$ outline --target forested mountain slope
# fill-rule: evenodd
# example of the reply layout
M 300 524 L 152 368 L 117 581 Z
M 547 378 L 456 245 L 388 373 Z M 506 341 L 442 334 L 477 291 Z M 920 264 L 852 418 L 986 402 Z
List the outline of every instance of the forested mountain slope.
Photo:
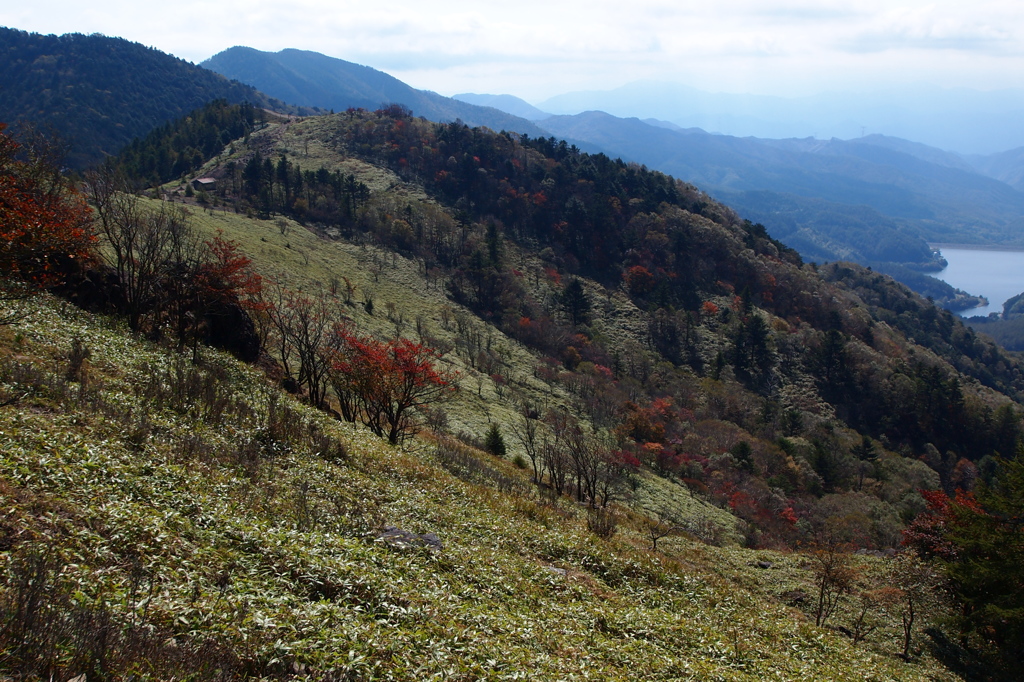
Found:
M 1024 196 L 1008 184 L 979 173 L 939 150 L 879 136 L 848 140 L 777 140 L 742 138 L 688 131 L 674 131 L 647 125 L 636 119 L 620 119 L 601 112 L 588 112 L 573 116 L 556 116 L 539 123 L 553 133 L 602 145 L 605 149 L 696 184 L 745 212 L 756 213 L 778 239 L 799 238 L 802 253 L 868 261 L 888 261 L 925 265 L 929 260 L 926 241 L 1009 244 L 1018 242 Z
M 763 223 L 772 235 L 799 250 L 810 261 L 854 260 L 864 265 L 890 263 L 889 272 L 908 274 L 903 279 L 911 285 L 921 280 L 901 267 L 931 270 L 941 266 L 927 242 L 1015 243 L 1024 196 L 999 180 L 978 173 L 957 155 L 895 138 L 874 135 L 855 140 L 765 140 L 706 134 L 699 130 L 682 131 L 596 112 L 540 119 L 534 110 L 530 115 L 543 130 L 592 151 L 603 150 L 694 183 L 757 222 Z M 210 59 L 206 65 L 285 99 L 339 109 L 355 106 L 371 109 L 386 101 L 404 104 L 418 114 L 435 121 L 450 121 L 458 117 L 468 124 L 538 135 L 538 128 L 518 118 L 496 119 L 491 109 L 455 110 L 464 103 L 413 89 L 381 72 L 314 53 L 288 49 L 274 55 L 236 46 Z M 493 99 L 466 97 L 476 103 L 490 102 L 511 112 L 525 111 L 515 98 Z M 965 293 L 947 290 L 935 299 L 954 308 L 967 305 Z
M 410 259 L 457 304 L 537 354 L 528 373 L 570 391 L 575 410 L 596 428 L 616 434 L 618 450 L 725 505 L 737 491 L 751 501 L 742 513 L 754 544 L 792 543 L 812 529 L 778 523 L 778 512 L 791 507 L 816 520 L 825 496 L 877 500 L 895 526 L 913 511 L 915 482 L 895 499 L 886 490 L 894 475 L 858 450 L 867 438 L 871 448 L 953 490 L 963 479 L 991 469 L 992 455 L 1012 456 L 1019 431 L 1019 400 L 1024 381 L 1018 360 L 883 275 L 850 264 L 816 268 L 695 188 L 654 172 L 548 140 L 428 123 L 395 107 L 376 112 L 352 112 L 292 123 L 272 124 L 201 172 L 220 178 L 217 192 L 203 200 L 257 215 L 285 214 L 328 236 L 372 242 Z M 518 396 L 509 378 L 527 372 L 470 342 L 474 335 L 454 345 L 483 382 Z M 874 547 L 895 542 L 880 526 L 861 540 Z M 521 401 L 547 402 L 529 393 Z M 393 180 L 380 179 L 382 166 Z
M 26 122 L 56 131 L 71 148 L 66 160 L 71 167 L 82 169 L 116 153 L 131 140 L 166 122 L 179 118 L 210 101 L 221 98 L 233 103 L 248 102 L 256 106 L 288 110 L 286 106 L 246 85 L 236 82 L 155 49 L 122 39 L 96 35 L 68 34 L 60 36 L 34 34 L 0 26 L 0 122 L 11 124 Z
M 496 131 L 507 130 L 536 135 L 542 131 L 528 120 L 488 106 L 479 106 L 414 88 L 391 76 L 375 69 L 310 51 L 287 49 L 272 53 L 239 46 L 222 51 L 200 65 L 225 76 L 251 85 L 282 100 L 300 105 L 339 110 L 358 108 L 374 110 L 391 103 L 405 105 L 416 115 L 435 121 L 453 121 L 458 119 L 471 126 L 486 126 Z

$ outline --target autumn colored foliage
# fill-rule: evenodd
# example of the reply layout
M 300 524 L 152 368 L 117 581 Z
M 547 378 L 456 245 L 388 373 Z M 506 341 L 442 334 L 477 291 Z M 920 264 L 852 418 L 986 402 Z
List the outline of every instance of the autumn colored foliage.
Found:
M 953 498 L 941 491 L 923 492 L 929 506 L 910 525 L 904 535 L 904 542 L 935 563 L 948 581 L 950 590 L 958 608 L 956 623 L 965 637 L 969 637 L 987 662 L 1010 679 L 1016 679 L 1024 638 L 1024 498 L 1024 458 L 1019 453 L 1016 459 L 999 459 L 999 474 L 990 486 L 983 486 L 977 496 L 958 491 Z
M 35 145 L 22 146 L 4 132 L 6 126 L 0 122 L 0 272 L 6 278 L 39 285 L 48 285 L 58 282 L 70 259 L 91 259 L 95 240 L 89 221 L 90 210 L 82 198 L 59 172 L 59 168 Z
M 926 510 L 917 516 L 904 532 L 903 544 L 916 550 L 921 556 L 951 561 L 957 558 L 958 548 L 949 535 L 957 524 L 957 517 L 964 514 L 985 514 L 972 494 L 958 490 L 952 498 L 942 490 L 927 491 L 922 489 L 921 494 L 928 505 Z
M 338 341 L 332 345 L 337 349 L 331 367 L 332 385 L 339 399 L 344 417 L 352 421 L 358 417 L 377 435 L 396 443 L 412 430 L 411 410 L 440 400 L 456 390 L 456 373 L 437 368 L 434 363 L 440 357 L 435 351 L 423 345 L 404 338 L 383 342 L 367 337 L 359 337 L 342 325 L 334 330 Z
M 248 309 L 259 309 L 263 283 L 262 277 L 252 269 L 252 259 L 241 253 L 237 241 L 225 239 L 219 234 L 212 239 L 205 242 L 208 255 L 201 268 L 200 274 L 201 278 L 200 284 L 208 297 L 227 302 L 236 302 Z

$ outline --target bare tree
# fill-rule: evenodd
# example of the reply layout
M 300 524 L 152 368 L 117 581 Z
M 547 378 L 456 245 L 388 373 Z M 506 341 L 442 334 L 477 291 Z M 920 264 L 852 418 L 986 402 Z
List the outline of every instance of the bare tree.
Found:
M 571 466 L 568 454 L 564 446 L 557 437 L 551 439 L 545 438 L 541 447 L 541 456 L 548 475 L 549 483 L 557 495 L 563 494 L 566 489 L 568 474 Z
M 531 462 L 533 469 L 533 481 L 539 485 L 543 477 L 543 461 L 539 431 L 540 425 L 539 416 L 535 408 L 528 403 L 524 403 L 520 411 L 519 419 L 509 424 L 513 434 L 524 449 Z
M 545 438 L 541 449 L 543 464 L 547 471 L 550 484 L 559 496 L 565 491 L 572 464 L 566 440 L 568 432 L 575 420 L 563 408 L 554 408 L 545 415 L 545 421 L 551 430 L 552 438 Z
M 159 286 L 159 298 L 169 326 L 174 334 L 179 352 L 184 350 L 191 337 L 194 355 L 198 355 L 199 329 L 203 314 L 203 292 L 200 285 L 200 274 L 207 259 L 205 245 L 201 237 L 193 228 L 184 211 L 162 211 L 160 217 L 165 238 L 166 257 L 163 263 Z
M 888 594 L 890 607 L 899 613 L 902 627 L 902 657 L 907 661 L 910 656 L 914 627 L 920 617 L 939 601 L 940 589 L 940 579 L 933 569 L 913 551 L 904 551 L 893 558 L 888 577 L 891 585 Z
M 672 512 L 662 509 L 654 511 L 649 510 L 645 520 L 645 530 L 648 537 L 651 541 L 651 551 L 657 551 L 657 545 L 658 541 L 664 538 L 677 535 L 685 529 L 685 528 Z
M 883 596 L 878 590 L 865 590 L 858 595 L 859 601 L 849 628 L 840 628 L 852 638 L 854 646 L 867 638 L 879 625 L 876 614 L 882 601 Z
M 354 423 L 360 414 L 359 383 L 360 379 L 352 369 L 351 363 L 346 362 L 355 352 L 352 342 L 354 337 L 351 330 L 345 322 L 335 322 L 326 338 L 326 352 L 330 358 L 327 367 L 328 381 L 338 401 L 339 409 L 343 419 Z
M 597 442 L 589 434 L 585 433 L 582 426 L 572 417 L 569 425 L 564 431 L 564 439 L 571 459 L 573 475 L 575 482 L 576 494 L 578 502 L 588 502 L 592 507 L 597 505 L 597 484 L 601 455 Z
M 628 497 L 627 474 L 627 466 L 613 449 L 611 440 L 606 437 L 597 439 L 597 460 L 595 492 L 596 504 L 606 508 L 611 502 L 624 500 Z
M 298 383 L 307 387 L 309 403 L 319 408 L 325 405 L 328 383 L 328 371 L 330 367 L 330 354 L 326 352 L 328 335 L 334 325 L 324 296 L 307 297 L 303 295 L 291 296 L 286 304 L 288 311 L 285 319 L 287 320 L 286 333 L 299 361 Z
M 119 279 L 130 329 L 140 331 L 145 311 L 152 309 L 161 274 L 161 269 L 167 257 L 168 241 L 167 223 L 171 218 L 167 211 L 150 211 L 143 208 L 137 196 L 128 192 L 124 180 L 112 168 L 106 168 L 89 173 L 86 178 L 86 191 L 95 209 L 100 235 L 109 247 L 107 261 L 114 269 Z
M 852 591 L 857 575 L 848 552 L 836 541 L 830 539 L 813 551 L 813 570 L 819 593 L 815 616 L 816 625 L 821 626 L 834 612 L 844 597 Z

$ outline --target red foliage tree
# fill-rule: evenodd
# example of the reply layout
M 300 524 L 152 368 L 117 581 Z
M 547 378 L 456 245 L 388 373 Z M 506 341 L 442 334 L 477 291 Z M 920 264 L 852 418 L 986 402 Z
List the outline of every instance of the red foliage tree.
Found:
M 949 538 L 949 532 L 956 523 L 958 513 L 986 515 L 972 493 L 957 490 L 954 499 L 941 490 L 929 491 L 921 490 L 927 504 L 927 509 L 916 517 L 903 533 L 903 544 L 916 550 L 922 557 L 929 558 L 934 557 L 949 561 L 957 559 L 957 546 Z
M 344 328 L 337 328 L 334 333 L 338 341 L 333 345 L 337 351 L 332 366 L 332 382 L 346 417 L 354 419 L 356 415 L 377 435 L 395 444 L 414 429 L 410 413 L 413 409 L 444 399 L 457 389 L 455 372 L 437 368 L 434 363 L 440 356 L 432 349 L 404 338 L 383 343 L 371 338 L 359 338 Z
M 93 258 L 95 239 L 89 218 L 90 210 L 83 199 L 60 173 L 51 156 L 31 144 L 25 149 L 4 132 L 6 126 L 0 122 L 0 277 L 41 286 L 52 285 L 61 279 L 61 270 L 66 268 L 69 260 Z
M 629 290 L 632 295 L 639 296 L 643 296 L 651 292 L 654 288 L 656 282 L 654 277 L 648 269 L 640 265 L 636 265 L 627 269 L 623 276 Z
M 263 281 L 260 275 L 252 269 L 252 259 L 240 252 L 240 246 L 237 241 L 225 239 L 219 234 L 211 240 L 205 242 L 209 252 L 209 257 L 203 265 L 201 276 L 209 296 L 233 302 L 237 302 L 248 308 L 261 306 L 258 302 L 262 297 Z

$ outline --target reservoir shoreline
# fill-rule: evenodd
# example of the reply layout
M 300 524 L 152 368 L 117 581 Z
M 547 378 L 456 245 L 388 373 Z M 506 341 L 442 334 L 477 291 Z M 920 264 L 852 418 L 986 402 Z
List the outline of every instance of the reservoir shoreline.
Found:
M 980 251 L 1007 252 L 1024 252 L 1024 246 L 1006 245 L 987 245 L 969 244 L 947 243 L 929 243 L 928 245 L 931 249 L 941 251 L 944 249 L 950 249 Z
M 986 316 L 992 313 L 1002 313 L 1005 301 L 1024 292 L 1024 248 L 1007 246 L 959 245 L 935 243 L 930 247 L 938 250 L 947 263 L 947 267 L 930 275 L 972 295 L 986 297 L 990 305 L 956 311 L 961 317 Z

